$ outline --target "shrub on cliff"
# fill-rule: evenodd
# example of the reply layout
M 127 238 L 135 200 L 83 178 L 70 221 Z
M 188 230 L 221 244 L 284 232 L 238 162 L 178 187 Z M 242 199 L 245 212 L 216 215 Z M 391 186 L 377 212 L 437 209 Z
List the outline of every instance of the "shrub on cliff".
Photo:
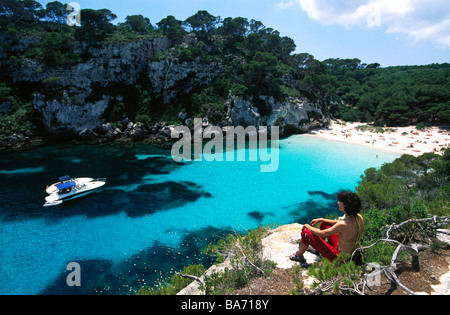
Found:
M 30 122 L 33 111 L 31 103 L 27 103 L 19 106 L 13 106 L 8 115 L 0 115 L 0 135 L 11 135 L 14 133 L 25 133 L 34 129 L 34 125 Z

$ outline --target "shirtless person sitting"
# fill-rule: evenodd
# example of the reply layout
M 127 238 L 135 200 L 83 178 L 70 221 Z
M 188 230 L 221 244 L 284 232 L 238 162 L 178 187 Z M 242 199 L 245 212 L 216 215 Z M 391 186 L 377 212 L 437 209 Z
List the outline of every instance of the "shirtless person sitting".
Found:
M 303 255 L 310 245 L 313 248 L 323 257 L 332 262 L 340 253 L 352 254 L 360 240 L 364 229 L 364 221 L 362 217 L 359 213 L 361 209 L 361 201 L 357 195 L 352 192 L 345 191 L 337 194 L 339 210 L 344 212 L 345 216 L 343 220 L 332 220 L 320 218 L 312 220 L 310 224 L 304 224 L 301 234 L 301 240 L 299 244 L 299 250 L 289 258 L 292 260 L 297 261 L 302 263 L 306 262 Z M 314 227 L 316 223 L 320 223 L 320 230 Z M 323 240 L 328 237 L 328 241 Z

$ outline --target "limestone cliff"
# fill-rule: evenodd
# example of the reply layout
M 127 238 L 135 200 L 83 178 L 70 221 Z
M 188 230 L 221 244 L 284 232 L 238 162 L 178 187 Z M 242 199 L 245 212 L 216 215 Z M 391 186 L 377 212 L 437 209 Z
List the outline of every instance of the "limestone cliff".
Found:
M 151 84 L 153 88 L 152 94 L 163 102 L 167 104 L 174 101 L 180 96 L 188 94 L 196 87 L 201 85 L 205 86 L 211 84 L 216 77 L 222 72 L 222 66 L 214 62 L 209 63 L 205 63 L 198 59 L 194 61 L 186 62 L 180 62 L 176 59 L 167 59 L 162 61 L 152 61 L 149 65 L 149 76 Z
M 40 37 L 26 36 L 18 37 L 2 35 L 5 46 L 0 49 L 0 64 L 5 76 L 15 84 L 25 85 L 31 90 L 33 107 L 41 115 L 42 125 L 51 134 L 69 133 L 78 134 L 83 131 L 101 130 L 104 124 L 113 121 L 105 121 L 105 113 L 113 111 L 116 104 L 139 102 L 138 98 L 133 97 L 136 85 L 143 86 L 152 100 L 166 106 L 173 104 L 180 104 L 180 99 L 202 88 L 211 86 L 222 73 L 224 65 L 218 61 L 208 62 L 199 57 L 192 60 L 183 61 L 170 54 L 173 44 L 166 38 L 151 38 L 119 42 L 76 42 L 73 53 L 83 57 L 81 62 L 69 67 L 51 67 L 31 58 L 10 58 L 12 54 L 19 55 L 40 41 Z M 291 97 L 283 101 L 276 101 L 272 95 L 261 95 L 256 101 L 249 97 L 234 96 L 230 94 L 223 104 L 223 124 L 233 125 L 280 126 L 280 134 L 305 132 L 312 128 L 327 125 L 327 119 L 317 104 L 300 97 Z M 135 108 L 141 104 L 127 104 Z M 5 103 L 3 107 L 11 106 Z M 151 133 L 151 127 L 147 131 Z
M 320 107 L 304 98 L 299 98 L 291 97 L 284 101 L 275 101 L 273 96 L 260 96 L 260 100 L 263 101 L 263 106 L 269 109 L 269 113 L 265 115 L 260 114 L 260 110 L 258 109 L 258 105 L 254 105 L 251 98 L 249 101 L 241 97 L 230 95 L 225 105 L 227 108 L 227 117 L 229 125 L 240 125 L 244 127 L 251 125 L 256 127 L 263 126 L 279 126 L 281 134 L 297 133 L 306 132 L 312 128 L 322 127 L 328 123 L 327 119 L 321 111 Z

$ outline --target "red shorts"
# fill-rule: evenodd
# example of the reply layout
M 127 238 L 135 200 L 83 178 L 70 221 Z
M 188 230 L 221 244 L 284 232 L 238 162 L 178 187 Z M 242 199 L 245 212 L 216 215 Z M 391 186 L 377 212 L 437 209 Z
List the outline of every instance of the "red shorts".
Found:
M 340 252 L 338 246 L 338 239 L 339 239 L 337 234 L 327 237 L 327 241 L 315 235 L 308 229 L 304 229 L 301 233 L 301 242 L 306 245 L 312 247 L 323 257 L 331 261 L 332 261 L 338 256 Z M 331 225 L 321 222 L 320 227 L 320 231 L 331 227 Z

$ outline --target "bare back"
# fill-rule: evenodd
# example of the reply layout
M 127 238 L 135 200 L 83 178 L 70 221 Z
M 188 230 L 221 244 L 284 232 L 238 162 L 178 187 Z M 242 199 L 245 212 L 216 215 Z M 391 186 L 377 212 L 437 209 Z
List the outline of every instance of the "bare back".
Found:
M 354 251 L 361 237 L 364 230 L 364 221 L 361 215 L 358 214 L 357 216 L 349 216 L 345 218 L 342 222 L 342 229 L 339 235 L 339 249 L 341 253 L 345 253 L 350 254 Z

